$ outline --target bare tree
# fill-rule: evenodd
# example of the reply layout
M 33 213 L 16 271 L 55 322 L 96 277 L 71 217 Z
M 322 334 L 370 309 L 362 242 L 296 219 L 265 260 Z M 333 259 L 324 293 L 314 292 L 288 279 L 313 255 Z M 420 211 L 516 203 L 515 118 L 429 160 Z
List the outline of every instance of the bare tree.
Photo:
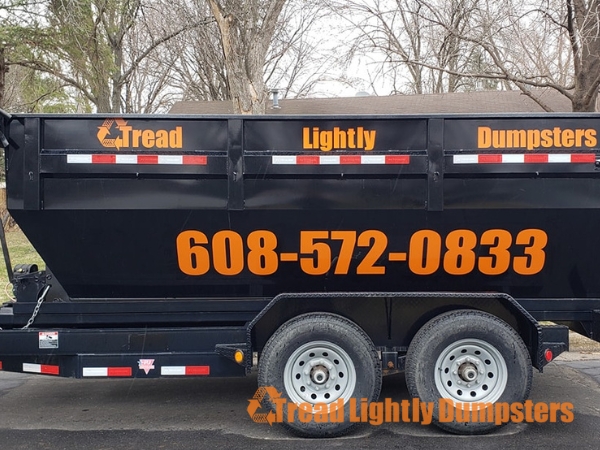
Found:
M 146 59 L 162 45 L 186 30 L 203 24 L 195 22 L 185 24 L 182 28 L 165 30 L 161 28 L 147 26 L 143 19 L 145 10 L 155 8 L 161 4 L 160 0 L 47 0 L 36 10 L 30 13 L 36 17 L 37 23 L 35 27 L 22 27 L 18 31 L 21 36 L 22 46 L 28 49 L 11 63 L 49 74 L 74 88 L 96 107 L 97 112 L 119 112 L 132 109 L 125 104 L 125 98 L 131 91 L 124 92 L 126 86 L 131 89 L 134 76 Z M 144 47 L 132 49 L 126 46 L 131 42 L 131 33 L 145 31 L 145 39 L 137 42 Z M 162 3 L 162 9 L 167 10 L 168 4 Z
M 200 18 L 211 17 L 210 21 L 206 20 L 206 25 L 189 30 L 173 39 L 162 51 L 161 58 L 164 64 L 167 60 L 172 67 L 169 76 L 169 83 L 180 95 L 182 100 L 200 100 L 204 101 L 217 100 L 231 100 L 219 27 L 214 19 L 208 4 L 206 0 L 174 1 L 178 8 L 180 13 L 170 22 L 171 26 L 180 27 L 182 23 L 196 20 Z
M 366 28 L 361 29 L 361 43 L 370 42 L 370 47 L 386 55 L 387 62 L 409 74 L 416 93 L 423 82 L 423 70 L 436 74 L 437 81 L 427 87 L 427 92 L 439 92 L 443 83 L 448 91 L 477 88 L 519 89 L 547 110 L 551 110 L 534 88 L 553 88 L 571 100 L 573 111 L 595 111 L 600 80 L 600 0 L 590 0 L 369 0 L 355 3 L 361 7 L 363 16 L 371 28 L 369 36 L 365 37 Z
M 288 0 L 283 7 L 277 20 L 276 27 L 268 47 L 262 70 L 265 90 L 278 89 L 282 97 L 304 97 L 318 90 L 320 82 L 334 77 L 333 73 L 340 63 L 340 54 L 331 42 L 324 38 L 319 28 L 330 25 L 327 21 L 329 11 L 324 8 L 319 0 Z M 232 100 L 233 96 L 226 65 L 220 29 L 216 21 L 207 26 L 191 30 L 173 40 L 163 52 L 163 59 L 175 61 L 171 75 L 171 85 L 183 93 L 183 100 Z M 206 0 L 195 0 L 181 3 L 189 5 L 186 14 L 180 14 L 179 20 L 186 21 L 198 15 L 210 15 L 211 11 Z
M 269 87 L 278 89 L 283 98 L 302 98 L 317 92 L 321 83 L 335 78 L 337 69 L 344 64 L 345 57 L 328 35 L 323 35 L 323 28 L 327 29 L 330 34 L 335 32 L 331 20 L 331 13 L 328 9 L 324 8 L 322 0 L 288 0 L 282 11 L 277 28 L 270 46 L 265 65 L 265 81 Z
M 414 93 L 418 94 L 427 93 L 453 92 L 470 88 L 469 83 L 457 73 L 471 62 L 473 46 L 458 37 L 471 26 L 473 13 L 477 0 L 453 0 L 436 2 L 436 16 L 433 17 L 426 4 L 419 0 L 377 0 L 338 2 L 334 0 L 331 5 L 358 33 L 354 43 L 353 52 L 363 55 L 370 55 L 375 61 L 379 60 L 379 75 L 390 80 L 393 85 L 392 92 Z M 434 20 L 440 21 L 446 26 L 435 26 Z
M 574 111 L 595 111 L 600 83 L 600 2 L 596 0 L 565 0 L 567 11 L 566 27 L 573 55 L 573 68 L 575 85 L 572 93 L 568 94 L 572 102 Z
M 235 0 L 207 0 L 213 15 L 219 27 L 228 84 L 234 107 L 235 112 L 245 114 L 264 114 L 268 94 L 264 80 L 264 68 L 268 50 L 273 38 L 279 16 L 286 0 L 250 0 L 242 2 Z

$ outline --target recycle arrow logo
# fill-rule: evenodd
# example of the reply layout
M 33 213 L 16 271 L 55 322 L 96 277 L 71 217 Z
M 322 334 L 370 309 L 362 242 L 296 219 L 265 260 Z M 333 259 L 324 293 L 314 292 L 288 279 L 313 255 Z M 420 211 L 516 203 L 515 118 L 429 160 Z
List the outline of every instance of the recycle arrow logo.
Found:
M 112 124 L 115 123 L 118 130 L 127 125 L 127 123 L 125 120 L 118 118 L 117 119 L 107 118 L 103 123 L 98 129 L 97 137 L 103 147 L 110 148 L 115 148 L 119 151 L 122 146 L 122 137 L 111 138 L 107 138 L 108 135 L 110 137 Z
M 249 399 L 249 404 L 247 408 L 248 413 L 254 422 L 259 423 L 269 423 L 270 427 L 274 423 L 276 416 L 274 412 L 270 411 L 267 413 L 261 413 L 257 412 L 262 406 L 262 400 L 268 395 L 271 400 L 276 399 L 281 397 L 281 393 L 277 391 L 277 389 L 271 386 L 266 387 L 259 387 L 255 393 L 252 399 Z

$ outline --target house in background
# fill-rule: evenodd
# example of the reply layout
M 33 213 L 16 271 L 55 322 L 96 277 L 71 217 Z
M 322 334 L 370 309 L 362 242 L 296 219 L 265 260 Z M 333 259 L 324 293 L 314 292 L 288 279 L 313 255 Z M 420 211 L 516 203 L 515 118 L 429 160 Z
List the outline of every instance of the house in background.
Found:
M 513 91 L 485 91 L 439 94 L 377 96 L 366 96 L 327 98 L 293 99 L 283 99 L 273 102 L 267 106 L 266 114 L 304 115 L 315 114 L 337 115 L 342 114 L 414 114 L 449 113 L 544 113 L 544 108 L 520 91 Z M 205 114 L 210 115 L 233 114 L 232 101 L 182 101 L 174 104 L 169 113 L 174 114 Z M 564 96 L 552 89 L 534 91 L 536 95 L 554 112 L 572 112 L 571 102 Z

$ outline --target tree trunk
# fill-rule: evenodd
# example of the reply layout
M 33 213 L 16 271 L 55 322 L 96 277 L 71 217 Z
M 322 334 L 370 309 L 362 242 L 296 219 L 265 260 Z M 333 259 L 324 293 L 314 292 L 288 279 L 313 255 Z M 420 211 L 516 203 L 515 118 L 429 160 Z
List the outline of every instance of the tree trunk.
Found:
M 5 108 L 5 76 L 8 69 L 5 58 L 5 51 L 4 47 L 0 47 L 0 108 Z
M 266 57 L 280 12 L 286 0 L 249 0 L 243 3 L 231 0 L 207 0 L 220 31 L 229 87 L 235 113 L 244 114 L 265 114 L 268 92 L 264 80 L 264 68 Z

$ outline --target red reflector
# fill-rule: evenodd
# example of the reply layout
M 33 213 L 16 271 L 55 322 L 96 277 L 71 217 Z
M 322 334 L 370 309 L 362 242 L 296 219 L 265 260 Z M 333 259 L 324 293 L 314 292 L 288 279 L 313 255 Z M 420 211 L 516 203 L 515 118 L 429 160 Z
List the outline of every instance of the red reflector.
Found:
M 158 164 L 158 155 L 138 155 L 137 160 L 138 158 L 138 164 Z
M 93 154 L 92 157 L 92 163 L 103 164 L 115 164 L 116 162 L 116 155 L 114 154 Z
M 553 358 L 553 354 L 551 350 L 547 348 L 544 355 L 547 362 L 553 361 L 552 360 Z
M 319 156 L 297 156 L 296 161 L 297 165 L 316 165 L 320 164 L 320 160 Z
M 109 367 L 107 370 L 107 376 L 110 377 L 128 377 L 132 376 L 132 368 L 130 367 Z
M 183 164 L 186 165 L 206 165 L 207 163 L 207 156 L 203 155 L 184 155 L 183 158 Z
M 478 157 L 478 162 L 481 163 L 502 163 L 502 155 L 500 154 L 480 154 Z
M 41 365 L 41 373 L 44 374 L 59 375 L 59 366 L 49 365 Z
M 548 154 L 526 154 L 524 157 L 524 162 L 527 163 L 548 163 Z
M 385 158 L 385 164 L 410 164 L 410 155 L 386 155 Z
M 3 370 L 2 362 L 0 360 L 0 370 Z
M 185 375 L 209 375 L 210 373 L 210 367 L 208 366 L 186 366 L 185 369 Z
M 361 164 L 361 156 L 359 155 L 344 155 L 340 156 L 340 164 Z
M 595 154 L 572 154 L 571 157 L 571 161 L 574 163 L 594 163 L 595 161 Z

